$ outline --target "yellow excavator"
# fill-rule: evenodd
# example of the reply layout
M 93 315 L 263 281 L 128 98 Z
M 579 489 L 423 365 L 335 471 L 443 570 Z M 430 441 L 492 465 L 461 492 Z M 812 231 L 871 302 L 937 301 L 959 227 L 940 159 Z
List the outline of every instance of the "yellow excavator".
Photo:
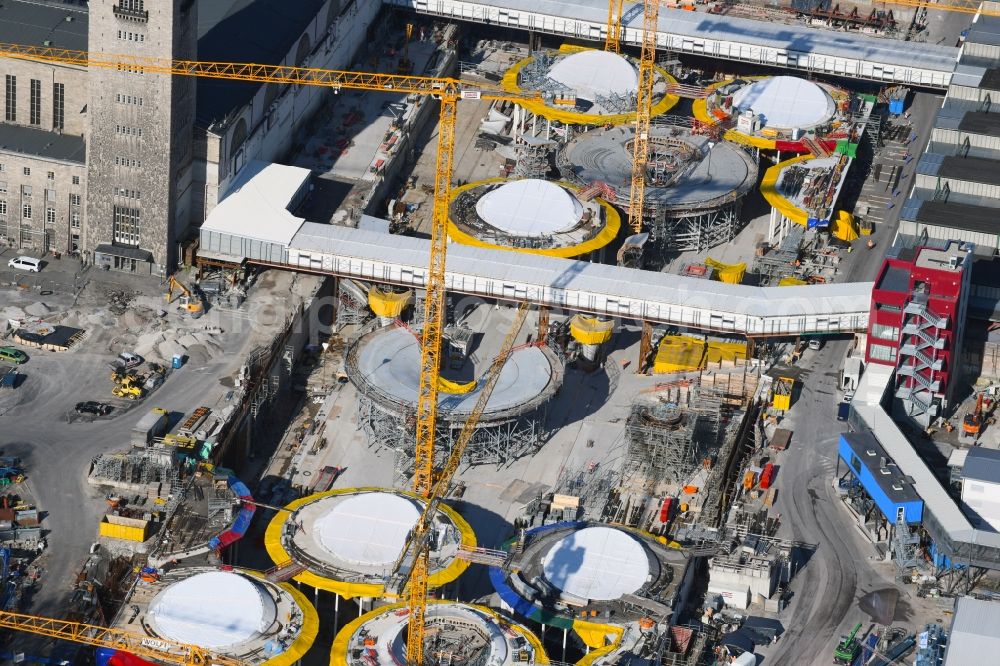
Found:
M 131 400 L 139 400 L 143 395 L 143 379 L 140 378 L 133 374 L 116 374 L 111 378 L 117 383 L 112 390 L 114 396 Z
M 174 302 L 173 296 L 175 291 L 180 292 L 181 296 L 178 300 L 181 306 L 190 314 L 194 316 L 200 316 L 204 311 L 204 304 L 201 296 L 193 292 L 172 275 L 168 277 L 168 288 L 166 296 L 167 303 L 170 304 Z

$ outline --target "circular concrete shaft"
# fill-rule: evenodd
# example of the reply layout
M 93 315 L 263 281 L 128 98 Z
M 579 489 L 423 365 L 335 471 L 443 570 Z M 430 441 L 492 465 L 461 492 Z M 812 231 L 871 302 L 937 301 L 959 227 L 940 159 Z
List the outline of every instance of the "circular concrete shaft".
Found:
M 638 73 L 636 67 L 626 58 L 618 54 L 597 50 L 585 50 L 559 59 L 548 73 L 549 78 L 575 91 L 577 97 L 593 102 L 599 96 L 635 94 L 638 88 Z
M 405 546 L 407 537 L 420 515 L 420 510 L 413 500 L 402 496 L 383 492 L 371 492 L 347 498 L 337 503 L 331 511 L 317 520 L 313 528 L 316 532 L 317 541 L 332 554 L 344 561 L 372 566 L 389 565 L 395 562 Z
M 608 527 L 589 527 L 570 534 L 552 546 L 543 558 L 543 571 L 545 579 L 558 589 L 579 598 L 600 601 L 614 600 L 637 590 L 646 582 L 649 575 L 649 565 L 645 550 L 639 542 L 624 531 Z
M 569 231 L 579 224 L 583 213 L 583 206 L 572 193 L 556 184 L 541 179 L 525 179 L 506 183 L 482 196 L 476 203 L 476 210 L 480 218 L 493 227 L 513 236 L 526 237 L 537 237 Z
M 764 126 L 779 129 L 807 129 L 823 123 L 831 119 L 837 111 L 833 98 L 822 87 L 808 80 L 790 76 L 778 76 L 760 80 L 737 91 L 733 97 L 733 105 L 740 111 L 752 110 L 755 114 L 763 117 Z
M 171 640 L 213 649 L 235 645 L 252 638 L 268 629 L 275 621 L 277 609 L 274 601 L 262 585 L 240 574 L 232 572 L 217 571 L 201 573 L 171 585 L 159 593 L 150 604 L 147 616 L 157 633 Z

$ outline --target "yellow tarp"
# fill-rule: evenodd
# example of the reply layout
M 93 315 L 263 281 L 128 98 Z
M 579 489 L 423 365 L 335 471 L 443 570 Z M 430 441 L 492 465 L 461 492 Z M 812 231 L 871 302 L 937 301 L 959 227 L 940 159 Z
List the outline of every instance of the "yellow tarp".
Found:
M 696 371 L 705 367 L 706 359 L 706 344 L 704 340 L 687 336 L 675 335 L 668 335 L 663 338 L 659 344 L 653 365 L 652 373 L 659 374 Z
M 660 374 L 679 372 L 690 372 L 704 369 L 708 363 L 719 363 L 725 361 L 747 360 L 747 344 L 741 342 L 707 341 L 688 336 L 667 335 L 659 344 L 653 366 L 653 373 Z
M 708 267 L 713 268 L 719 281 L 731 284 L 740 284 L 745 274 L 747 266 L 746 263 L 728 264 L 720 262 L 709 257 L 704 261 Z
M 558 109 L 548 105 L 542 100 L 529 100 L 518 100 L 518 105 L 536 115 L 568 125 L 619 125 L 635 122 L 636 112 L 605 115 L 586 113 L 574 110 Z M 533 61 L 534 56 L 530 56 L 512 65 L 505 73 L 501 81 L 501 86 L 505 91 L 519 93 L 524 92 L 518 84 L 518 76 L 521 69 Z M 653 105 L 651 112 L 652 117 L 666 113 L 678 103 L 680 97 L 671 93 L 663 96 L 657 104 Z M 567 54 L 591 49 L 584 47 L 569 45 L 563 45 L 559 50 L 562 54 Z M 656 67 L 657 73 L 670 85 L 677 84 L 676 80 L 666 70 Z
M 609 202 L 599 198 L 592 200 L 600 206 L 604 214 L 604 227 L 594 236 L 576 245 L 548 248 L 518 248 L 486 242 L 461 230 L 449 217 L 448 226 L 449 239 L 464 245 L 562 258 L 572 258 L 581 256 L 602 248 L 609 244 L 618 236 L 621 226 L 621 215 Z M 500 178 L 488 178 L 452 188 L 451 193 L 451 201 L 464 192 L 471 189 L 494 183 L 506 182 L 510 179 Z M 576 193 L 581 188 L 559 180 L 558 185 Z
M 806 281 L 798 278 L 787 276 L 780 279 L 777 286 L 804 286 L 810 284 Z
M 369 289 L 368 296 L 368 302 L 371 309 L 376 316 L 381 317 L 398 318 L 410 302 L 412 298 L 412 291 L 408 290 L 401 293 L 395 293 L 383 290 L 377 287 L 373 286 Z
M 572 317 L 570 321 L 570 331 L 573 338 L 582 344 L 589 345 L 603 344 L 610 340 L 614 325 L 612 320 L 604 320 L 589 316 L 577 314 Z
M 408 605 L 404 603 L 397 603 L 379 607 L 366 613 L 344 626 L 336 635 L 332 644 L 330 654 L 330 666 L 348 666 L 347 657 L 351 639 L 360 627 L 374 618 L 388 612 L 404 612 Z M 529 630 L 520 624 L 512 623 L 506 618 L 495 611 L 484 606 L 472 604 L 463 604 L 492 617 L 511 631 L 524 638 L 533 648 L 535 664 L 546 665 L 551 663 L 539 638 Z M 428 604 L 454 603 L 447 600 L 429 599 Z M 618 634 L 620 640 L 621 629 Z
M 477 384 L 475 380 L 464 383 L 451 381 L 439 376 L 438 379 L 438 390 L 445 393 L 454 394 L 463 394 L 468 393 L 475 389 Z
M 609 644 L 615 645 L 619 642 L 624 632 L 623 627 L 608 624 L 591 622 L 580 620 L 574 620 L 573 625 L 574 630 L 585 644 L 592 649 L 598 649 L 603 648 Z
M 830 233 L 835 237 L 841 240 L 849 242 L 855 240 L 859 237 L 859 229 L 852 216 L 848 211 L 839 210 L 831 223 Z
M 738 360 L 746 360 L 748 356 L 746 343 L 736 342 L 732 342 L 710 341 L 707 346 L 707 350 L 706 359 L 707 363 L 719 363 L 723 361 L 727 361 L 734 362 Z
M 294 510 L 300 507 L 326 497 L 364 492 L 386 492 L 401 493 L 419 501 L 424 501 L 414 493 L 400 490 L 388 490 L 378 487 L 357 487 L 339 489 L 307 496 L 293 501 L 286 506 L 286 511 L 277 512 L 265 530 L 264 545 L 273 562 L 282 563 L 292 559 L 291 555 L 286 551 L 282 542 L 282 534 L 285 524 L 293 515 Z M 375 583 L 362 583 L 348 582 L 325 577 L 307 570 L 294 577 L 295 581 L 348 598 L 362 597 L 369 598 L 382 598 L 386 595 L 384 585 Z M 429 588 L 436 588 L 453 581 L 470 566 L 470 562 L 455 557 L 446 568 L 432 573 L 429 577 Z M 469 548 L 475 548 L 477 544 L 475 535 L 469 523 L 452 508 L 444 503 L 439 508 L 459 531 L 461 544 Z

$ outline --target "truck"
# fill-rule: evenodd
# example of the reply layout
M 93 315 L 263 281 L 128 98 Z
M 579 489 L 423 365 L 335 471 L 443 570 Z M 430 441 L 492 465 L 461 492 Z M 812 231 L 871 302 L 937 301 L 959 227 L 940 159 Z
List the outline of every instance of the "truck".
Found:
M 166 432 L 168 424 L 168 412 L 160 408 L 153 408 L 142 417 L 133 428 L 131 438 L 133 446 L 138 447 L 144 447 L 148 446 L 153 442 L 154 438 L 161 437 Z

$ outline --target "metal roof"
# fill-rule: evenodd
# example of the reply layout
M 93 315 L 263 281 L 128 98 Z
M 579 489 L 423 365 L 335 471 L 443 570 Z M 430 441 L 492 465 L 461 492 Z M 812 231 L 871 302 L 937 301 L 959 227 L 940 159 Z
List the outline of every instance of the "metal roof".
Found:
M 863 303 L 869 302 L 872 283 L 844 283 L 783 287 L 753 287 L 594 263 L 452 244 L 448 247 L 448 272 L 488 277 L 516 284 L 528 283 L 608 295 L 614 298 L 648 299 L 654 294 L 657 301 L 756 317 L 781 316 L 813 316 L 831 313 L 853 312 Z M 291 241 L 290 247 L 308 252 L 321 252 L 362 260 L 387 261 L 424 272 L 428 264 L 428 241 L 420 238 L 384 234 L 339 226 L 305 222 Z
M 1000 450 L 988 449 L 981 447 L 975 447 L 970 450 L 966 458 L 962 473 L 964 478 L 991 483 L 1000 484 Z
M 944 666 L 961 666 L 984 663 L 984 655 L 1000 653 L 1000 603 L 981 600 L 970 597 L 962 597 L 957 600 L 951 630 L 943 663 Z
M 874 435 L 867 431 L 843 433 L 841 436 L 848 445 L 853 453 L 869 471 L 879 487 L 893 504 L 899 504 L 920 501 L 920 498 L 909 481 L 878 441 Z
M 56 47 L 78 50 L 87 50 L 88 30 L 87 7 L 60 2 L 40 2 L 36 0 L 8 0 L 0 5 L 0 41 L 37 46 L 43 46 L 47 42 Z
M 85 164 L 86 146 L 84 137 L 57 133 L 19 125 L 0 123 L 0 151 L 16 153 L 23 153 L 59 161 L 73 162 L 81 165 Z
M 979 157 L 965 157 L 927 152 L 921 157 L 917 167 L 917 174 L 961 181 L 994 185 L 1000 185 L 1000 162 Z
M 1000 220 L 997 208 L 963 203 L 930 201 L 912 197 L 906 201 L 901 212 L 901 219 L 931 225 L 976 232 L 993 233 L 1000 233 Z
M 915 66 L 952 72 L 957 61 L 959 50 L 955 47 L 904 41 L 859 34 L 727 16 L 722 16 L 662 7 L 659 12 L 659 31 L 686 37 L 713 39 L 730 39 L 745 43 L 808 54 L 821 54 L 911 67 Z M 608 6 L 606 0 L 491 0 L 491 6 L 603 23 L 607 21 Z M 641 31 L 643 21 L 642 12 L 625 11 L 624 18 L 631 18 L 624 24 L 631 31 Z

